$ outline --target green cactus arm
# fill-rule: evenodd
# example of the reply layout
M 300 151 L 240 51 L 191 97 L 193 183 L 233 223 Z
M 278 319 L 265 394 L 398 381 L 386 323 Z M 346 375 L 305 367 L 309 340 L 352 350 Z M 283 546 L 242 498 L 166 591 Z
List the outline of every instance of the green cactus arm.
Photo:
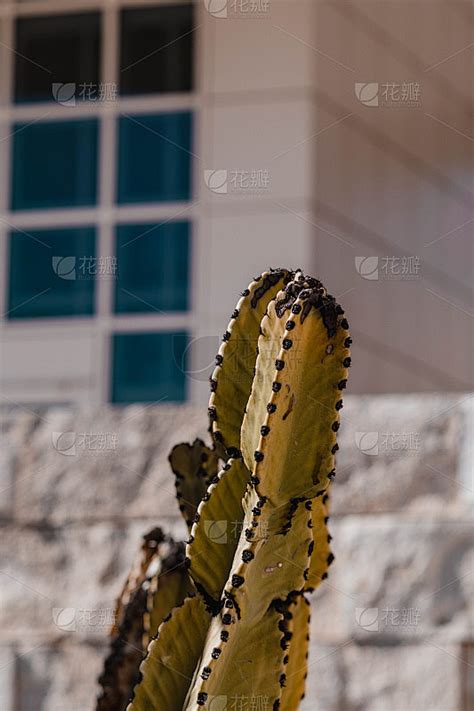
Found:
M 316 280 L 298 277 L 284 288 L 286 293 L 268 306 L 268 315 L 263 319 L 254 383 L 242 427 L 242 448 L 247 467 L 253 467 L 252 480 L 257 486 L 260 495 L 267 497 L 274 506 L 285 504 L 290 498 L 301 497 L 311 498 L 323 494 L 334 474 L 334 454 L 336 450 L 336 433 L 339 427 L 339 411 L 342 406 L 341 391 L 345 388 L 350 362 L 350 340 L 346 318 L 342 318 L 343 311 Z M 268 364 L 268 354 L 274 347 L 273 341 L 278 330 L 282 331 L 281 348 L 275 361 Z M 259 377 L 259 371 L 270 370 L 271 376 Z M 262 402 L 266 412 L 262 418 Z
M 243 516 L 242 498 L 249 482 L 249 474 L 242 459 L 230 459 L 219 474 L 215 482 L 211 484 L 203 500 L 199 506 L 186 551 L 190 574 L 200 591 L 212 598 L 215 602 L 219 601 L 230 570 L 241 531 Z
M 222 455 L 233 456 L 240 448 L 240 432 L 242 420 L 251 389 L 256 357 L 256 348 L 259 335 L 260 324 L 268 303 L 275 296 L 289 277 L 288 271 L 283 269 L 266 271 L 250 284 L 244 292 L 235 309 L 216 358 L 216 367 L 211 377 L 211 394 L 209 404 L 209 413 L 213 438 Z
M 284 669 L 283 661 L 287 642 L 282 633 L 283 615 L 273 608 L 269 609 L 257 625 L 247 624 L 243 619 L 239 621 L 235 609 L 224 608 L 221 614 L 213 619 L 207 638 L 197 676 L 185 707 L 186 711 L 199 711 L 203 709 L 214 711 L 230 709 L 235 701 L 241 699 L 250 708 L 259 708 L 256 704 L 260 703 L 261 708 L 278 708 L 274 704 L 279 700 L 281 693 L 280 679 Z M 226 615 L 232 620 L 229 624 Z
M 202 440 L 196 439 L 193 444 L 183 443 L 176 445 L 172 450 L 169 456 L 169 460 L 172 470 L 175 475 L 175 483 L 179 508 L 189 529 L 191 529 L 195 513 L 200 502 L 207 489 L 210 479 L 216 475 L 218 470 L 218 457 L 216 452 L 205 445 Z
M 302 591 L 305 585 L 309 566 L 312 544 L 311 513 L 308 507 L 311 502 L 293 502 L 288 506 L 276 510 L 267 502 L 260 499 L 253 490 L 246 498 L 244 528 L 234 559 L 231 572 L 225 586 L 224 597 L 233 600 L 242 617 L 249 623 L 258 624 L 275 599 L 284 599 L 292 593 Z
M 330 546 L 331 537 L 328 530 L 327 525 L 329 514 L 329 494 L 327 493 L 322 497 L 318 497 L 312 501 L 312 521 L 313 541 L 314 541 L 305 590 L 310 591 L 314 591 L 328 575 L 328 569 L 334 559 Z
M 158 577 L 158 570 L 161 582 L 159 594 L 154 595 L 154 624 L 156 628 L 170 611 L 184 599 L 181 588 L 186 588 L 191 584 L 184 563 L 184 545 L 176 542 L 159 528 L 155 528 L 144 536 L 140 552 L 133 565 L 117 604 L 114 627 L 111 631 L 111 640 L 110 651 L 105 661 L 103 671 L 99 679 L 101 690 L 97 703 L 97 711 L 124 711 L 138 677 L 140 663 L 145 653 L 149 625 L 148 612 L 150 594 L 149 590 L 153 583 L 153 576 Z M 181 582 L 176 586 L 177 579 Z
M 135 688 L 133 700 L 127 707 L 127 711 L 182 711 L 184 703 L 202 653 L 211 619 L 200 596 L 187 598 L 182 606 L 174 609 L 169 618 L 160 625 L 157 638 L 150 643 L 147 655 L 140 666 L 141 680 Z
M 165 549 L 154 566 L 155 571 L 147 586 L 147 607 L 144 620 L 144 638 L 143 645 L 145 650 L 152 638 L 156 636 L 159 626 L 174 608 L 182 604 L 187 597 L 196 593 L 195 588 L 189 576 L 185 565 L 184 544 L 171 541 L 164 545 Z
M 309 603 L 305 597 L 301 595 L 288 607 L 292 616 L 288 623 L 288 628 L 291 635 L 285 671 L 285 681 L 281 698 L 279 711 L 297 711 L 305 692 L 306 680 L 308 668 L 309 636 L 311 614 Z
M 158 549 L 163 542 L 167 540 L 167 537 L 161 528 L 155 527 L 143 536 L 140 549 L 133 562 L 129 573 L 116 602 L 114 618 L 114 624 L 110 632 L 111 637 L 114 637 L 117 633 L 124 616 L 127 604 L 129 603 L 135 591 L 140 587 L 147 577 L 147 571 L 152 560 L 156 558 Z

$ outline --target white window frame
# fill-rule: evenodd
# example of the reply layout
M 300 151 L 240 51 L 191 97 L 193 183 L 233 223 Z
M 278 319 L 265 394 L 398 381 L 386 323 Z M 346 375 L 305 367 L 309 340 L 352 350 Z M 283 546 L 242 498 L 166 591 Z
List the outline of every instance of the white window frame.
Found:
M 53 334 L 86 332 L 93 334 L 98 346 L 98 361 L 93 403 L 109 402 L 111 377 L 111 346 L 113 333 L 186 330 L 191 340 L 199 332 L 196 322 L 206 295 L 198 293 L 197 266 L 201 263 L 203 248 L 201 193 L 201 167 L 196 159 L 191 160 L 192 198 L 186 202 L 122 205 L 114 204 L 117 169 L 117 122 L 122 114 L 146 114 L 188 110 L 193 114 L 193 154 L 202 155 L 202 36 L 199 30 L 200 2 L 196 0 L 15 0 L 0 0 L 0 65 L 2 69 L 0 80 L 0 285 L 0 343 L 11 334 L 31 333 L 32 329 Z M 114 255 L 114 232 L 116 224 L 188 219 L 192 226 L 192 235 L 189 276 L 189 310 L 183 313 L 114 315 L 112 311 L 114 279 L 100 279 L 96 280 L 95 315 L 88 317 L 8 320 L 6 316 L 8 273 L 7 255 L 8 233 L 13 228 L 25 230 L 50 226 L 63 227 L 95 225 L 97 257 Z M 46 14 L 62 14 L 92 11 L 102 12 L 101 53 L 101 83 L 118 84 L 120 28 L 119 15 L 123 8 L 179 4 L 189 1 L 195 4 L 194 73 L 194 90 L 188 93 L 146 95 L 134 97 L 117 97 L 116 101 L 83 103 L 72 108 L 49 102 L 16 105 L 13 100 L 14 40 L 14 22 L 17 17 Z M 10 211 L 10 171 L 12 138 L 10 126 L 16 121 L 55 120 L 74 120 L 83 117 L 96 117 L 99 125 L 98 192 L 97 205 L 93 207 L 18 211 Z M 199 400 L 195 383 L 188 376 L 186 383 L 188 403 Z M 191 347 L 189 368 L 193 370 L 193 351 Z

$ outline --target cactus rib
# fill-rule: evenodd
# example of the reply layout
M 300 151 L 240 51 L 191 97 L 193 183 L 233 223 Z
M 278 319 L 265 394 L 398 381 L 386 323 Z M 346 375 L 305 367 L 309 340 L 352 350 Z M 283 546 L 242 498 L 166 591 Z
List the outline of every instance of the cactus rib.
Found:
M 194 515 L 201 500 L 206 491 L 210 481 L 217 473 L 218 467 L 218 457 L 216 452 L 205 445 L 202 440 L 196 439 L 192 445 L 182 443 L 174 446 L 169 456 L 169 460 L 172 470 L 175 475 L 175 485 L 179 507 L 189 530 L 192 526 Z
M 211 618 L 200 596 L 188 597 L 182 605 L 174 609 L 169 617 L 160 625 L 157 636 L 149 645 L 147 655 L 140 666 L 141 682 L 135 687 L 133 699 L 126 711 L 168 711 L 182 708 L 203 649 Z
M 233 561 L 243 517 L 242 499 L 249 481 L 249 474 L 242 459 L 231 459 L 225 464 L 223 469 L 210 486 L 203 500 L 199 506 L 186 551 L 189 563 L 189 572 L 201 592 L 218 603 Z
M 283 268 L 265 272 L 251 283 L 243 293 L 234 311 L 216 358 L 216 366 L 211 377 L 211 394 L 209 402 L 210 428 L 215 442 L 223 457 L 234 456 L 240 451 L 240 429 L 251 388 L 256 357 L 256 349 L 261 320 L 270 301 L 289 277 L 289 272 Z

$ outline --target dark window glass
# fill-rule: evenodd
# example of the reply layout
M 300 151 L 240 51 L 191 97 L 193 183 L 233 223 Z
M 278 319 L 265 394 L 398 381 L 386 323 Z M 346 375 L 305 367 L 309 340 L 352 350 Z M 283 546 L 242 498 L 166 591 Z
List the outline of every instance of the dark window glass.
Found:
M 8 318 L 12 319 L 40 317 L 45 318 L 70 316 L 91 315 L 94 310 L 95 234 L 95 229 L 91 227 L 75 228 L 53 229 L 11 233 L 9 255 L 9 291 Z
M 112 401 L 118 403 L 167 401 L 184 401 L 186 397 L 185 362 L 188 339 L 186 333 L 179 332 L 175 333 L 140 333 L 118 334 L 113 337 L 113 362 Z
M 118 201 L 122 203 L 139 203 L 161 201 L 176 201 L 189 199 L 191 188 L 190 167 L 192 118 L 190 112 L 180 112 L 155 115 L 139 115 L 121 118 L 119 128 L 119 156 Z
M 120 81 L 121 93 L 126 94 L 190 91 L 193 85 L 193 45 L 194 39 L 193 8 L 190 4 L 163 6 L 152 8 L 129 9 L 122 11 L 121 38 L 121 64 Z
M 69 14 L 62 16 L 49 15 L 19 18 L 16 23 L 15 84 L 15 98 L 17 102 L 51 100 L 59 95 L 57 84 L 76 83 L 78 92 L 81 84 L 99 84 L 100 32 L 100 16 L 97 12 L 89 14 Z
M 116 250 L 118 269 L 118 279 L 116 283 L 115 313 L 133 313 L 179 311 L 185 311 L 188 307 L 188 286 L 190 227 L 188 222 L 169 222 L 162 225 L 151 224 L 125 225 L 117 227 Z
M 98 137 L 97 122 L 93 120 L 42 122 L 27 124 L 17 124 L 13 127 L 14 137 L 12 175 L 12 209 L 34 209 L 93 205 L 96 201 L 97 167 L 97 145 Z

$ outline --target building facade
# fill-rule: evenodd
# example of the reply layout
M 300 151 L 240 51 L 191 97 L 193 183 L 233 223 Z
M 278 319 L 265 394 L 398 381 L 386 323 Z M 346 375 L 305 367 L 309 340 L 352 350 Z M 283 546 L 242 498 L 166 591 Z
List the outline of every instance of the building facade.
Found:
M 1 55 L 0 136 L 1 391 L 4 404 L 202 401 L 220 336 L 238 295 L 252 277 L 269 266 L 301 267 L 318 275 L 346 307 L 354 333 L 354 392 L 466 391 L 472 388 L 470 278 L 472 259 L 472 90 L 469 29 L 473 11 L 464 3 L 442 3 L 429 15 L 424 1 L 411 4 L 364 0 L 349 5 L 311 0 L 175 2 L 171 0 L 0 0 Z

